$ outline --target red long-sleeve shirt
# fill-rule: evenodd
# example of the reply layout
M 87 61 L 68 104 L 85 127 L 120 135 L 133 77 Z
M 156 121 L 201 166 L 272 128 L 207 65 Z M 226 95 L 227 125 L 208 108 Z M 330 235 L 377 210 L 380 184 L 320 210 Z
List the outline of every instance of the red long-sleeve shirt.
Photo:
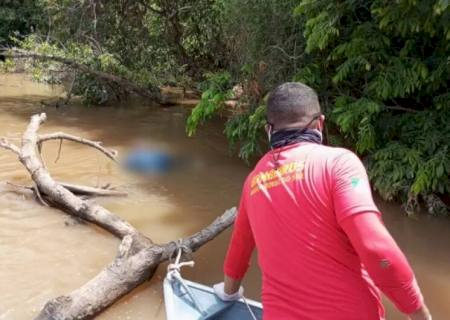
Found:
M 262 271 L 263 283 L 262 300 L 265 320 L 287 320 L 291 319 L 314 320 L 384 320 L 384 311 L 376 285 L 405 313 L 411 313 L 422 307 L 423 299 L 408 262 L 382 223 L 380 213 L 373 201 L 366 172 L 360 160 L 348 150 L 307 143 L 300 143 L 271 151 L 262 158 L 244 184 L 239 211 L 224 266 L 225 275 L 235 279 L 241 279 L 247 270 L 251 254 L 256 244 L 258 251 L 258 261 Z

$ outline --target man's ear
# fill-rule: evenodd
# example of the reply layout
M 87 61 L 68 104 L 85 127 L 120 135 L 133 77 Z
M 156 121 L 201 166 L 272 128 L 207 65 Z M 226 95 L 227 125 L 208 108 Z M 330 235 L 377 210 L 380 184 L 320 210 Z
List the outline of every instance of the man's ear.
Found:
M 324 129 L 325 117 L 325 115 L 321 114 L 317 122 L 317 126 L 316 128 L 321 131 Z

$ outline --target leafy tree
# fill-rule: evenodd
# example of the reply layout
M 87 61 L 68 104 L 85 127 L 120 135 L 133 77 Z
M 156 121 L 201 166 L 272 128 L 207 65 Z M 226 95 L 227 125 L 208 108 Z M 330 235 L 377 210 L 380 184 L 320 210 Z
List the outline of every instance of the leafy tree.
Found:
M 303 0 L 295 10 L 300 19 L 306 19 L 305 26 L 306 51 L 312 61 L 312 65 L 307 65 L 297 74 L 298 79 L 316 87 L 332 105 L 331 115 L 341 132 L 355 148 L 358 153 L 367 157 L 369 170 L 375 189 L 386 199 L 400 198 L 409 203 L 421 195 L 433 193 L 444 194 L 450 192 L 449 176 L 450 172 L 449 128 L 450 112 L 448 101 L 448 90 L 450 63 L 448 57 L 450 41 L 450 9 L 446 1 L 324 1 Z M 313 81 L 304 76 L 313 73 Z
M 11 37 L 22 37 L 32 32 L 35 32 L 40 24 L 42 17 L 42 12 L 34 0 L 4 0 L 0 2 L 0 46 L 5 46 L 11 43 Z
M 217 22 L 220 5 L 215 1 L 206 0 L 184 1 L 149 0 L 130 1 L 66 0 L 39 0 L 35 5 L 45 14 L 36 31 L 27 38 L 21 41 L 16 40 L 15 44 L 23 48 L 42 53 L 52 53 L 87 65 L 93 69 L 122 76 L 144 87 L 152 87 L 165 84 L 178 84 L 190 86 L 210 69 L 217 69 L 223 61 L 220 48 L 225 48 L 221 44 L 220 29 L 222 24 Z M 73 83 L 73 93 L 83 96 L 87 103 L 102 103 L 112 99 L 124 99 L 127 93 L 119 87 L 101 81 L 87 74 L 76 73 Z M 54 82 L 61 81 L 54 72 L 61 64 L 47 63 L 32 64 L 36 79 Z
M 271 87 L 293 77 L 300 68 L 304 50 L 301 24 L 292 13 L 299 0 L 276 1 L 270 0 L 248 0 L 244 1 L 232 0 L 221 0 L 221 6 L 222 36 L 226 45 L 227 59 L 226 72 L 219 71 L 216 75 L 209 73 L 201 88 L 204 93 L 199 104 L 194 110 L 188 120 L 187 127 L 188 134 L 192 135 L 197 127 L 216 113 L 225 114 L 230 118 L 226 123 L 224 132 L 230 142 L 233 149 L 237 149 L 239 156 L 248 162 L 256 155 L 261 154 L 264 144 L 265 104 L 264 99 Z M 235 96 L 232 91 L 234 86 L 242 92 L 235 106 L 226 105 L 225 101 Z
M 328 134 L 328 141 L 337 142 L 336 133 L 345 139 L 339 143 L 353 147 L 355 151 L 365 158 L 374 187 L 385 199 L 401 199 L 410 213 L 417 205 L 419 195 L 425 199 L 434 194 L 448 194 L 450 190 L 450 172 L 449 125 L 450 117 L 448 88 L 450 65 L 449 55 L 450 25 L 450 8 L 447 0 L 426 1 L 348 0 L 340 1 L 318 0 L 297 1 L 294 15 L 301 26 L 302 40 L 298 41 L 301 58 L 295 61 L 294 74 L 282 73 L 281 79 L 301 81 L 313 87 L 319 92 L 325 112 L 336 126 L 331 128 L 334 135 Z M 228 121 L 226 132 L 229 137 L 242 140 L 244 146 L 257 144 L 259 139 L 249 127 L 249 118 L 260 113 L 261 108 L 248 108 L 246 115 L 240 114 Z M 448 212 L 446 206 L 439 201 L 428 207 L 431 213 Z M 254 43 L 242 41 L 238 52 L 252 52 Z M 264 45 L 271 46 L 255 33 L 257 42 L 255 51 L 264 52 Z M 270 21 L 265 10 L 254 10 L 253 15 L 264 21 Z M 234 13 L 242 11 L 251 1 L 233 3 Z M 292 50 L 288 55 L 279 54 L 286 65 L 291 65 Z M 241 28 L 237 30 L 236 38 L 254 35 Z M 246 157 L 260 149 L 252 147 L 239 155 Z M 277 84 L 280 78 L 273 78 L 266 83 L 267 88 Z M 276 44 L 279 48 L 287 50 L 289 41 Z M 294 29 L 294 37 L 299 35 L 299 29 L 289 22 Z M 290 32 L 285 31 L 281 34 L 285 36 Z M 259 137 L 263 133 L 259 126 Z M 286 17 L 291 14 L 285 11 Z M 230 70 L 237 68 L 230 66 Z

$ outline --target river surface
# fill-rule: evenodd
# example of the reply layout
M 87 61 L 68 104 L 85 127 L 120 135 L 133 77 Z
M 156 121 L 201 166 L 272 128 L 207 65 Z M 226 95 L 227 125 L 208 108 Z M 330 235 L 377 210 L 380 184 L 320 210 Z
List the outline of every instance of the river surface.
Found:
M 124 172 L 101 154 L 87 147 L 68 142 L 63 143 L 60 157 L 57 162 L 59 142 L 47 142 L 43 148 L 44 159 L 51 173 L 57 180 L 97 186 L 110 183 L 129 193 L 127 198 L 102 198 L 98 202 L 130 222 L 154 241 L 163 243 L 189 235 L 205 226 L 226 209 L 238 203 L 242 183 L 250 169 L 238 159 L 230 156 L 220 123 L 211 123 L 204 127 L 195 138 L 186 138 L 184 124 L 188 110 L 181 107 L 163 108 L 137 101 L 104 107 L 88 107 L 76 104 L 63 108 L 45 107 L 40 103 L 61 94 L 60 89 L 31 82 L 26 76 L 16 74 L 0 76 L 0 137 L 6 137 L 17 143 L 32 114 L 46 111 L 48 119 L 39 132 L 62 131 L 100 141 L 124 154 L 137 139 L 190 159 L 183 168 L 163 177 L 140 177 Z M 29 176 L 13 154 L 0 149 L 0 320 L 32 319 L 47 300 L 76 289 L 95 275 L 114 258 L 119 241 L 111 235 L 88 224 L 78 224 L 60 211 L 39 205 L 33 199 L 15 192 L 8 192 L 13 188 L 3 183 L 7 181 L 30 186 Z M 378 201 L 387 226 L 406 253 L 415 271 L 435 320 L 450 319 L 450 220 L 419 215 L 411 218 L 404 216 L 399 206 Z M 103 320 L 134 319 L 165 319 L 161 280 L 165 272 L 165 265 L 161 265 L 153 279 L 141 286 L 98 317 Z M 196 268 L 183 271 L 186 278 L 210 285 L 221 280 L 221 266 L 231 232 L 227 231 L 195 253 Z M 244 283 L 247 297 L 259 299 L 260 275 L 254 260 Z M 388 320 L 406 319 L 387 302 Z

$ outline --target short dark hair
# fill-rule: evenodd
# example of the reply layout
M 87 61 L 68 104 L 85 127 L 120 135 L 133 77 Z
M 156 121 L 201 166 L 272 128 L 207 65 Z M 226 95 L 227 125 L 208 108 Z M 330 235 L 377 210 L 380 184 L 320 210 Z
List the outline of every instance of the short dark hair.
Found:
M 269 95 L 267 107 L 267 121 L 277 128 L 281 128 L 294 123 L 299 123 L 305 126 L 316 116 L 321 112 L 320 106 L 317 94 L 313 89 L 302 83 L 298 82 L 288 82 L 276 87 Z

